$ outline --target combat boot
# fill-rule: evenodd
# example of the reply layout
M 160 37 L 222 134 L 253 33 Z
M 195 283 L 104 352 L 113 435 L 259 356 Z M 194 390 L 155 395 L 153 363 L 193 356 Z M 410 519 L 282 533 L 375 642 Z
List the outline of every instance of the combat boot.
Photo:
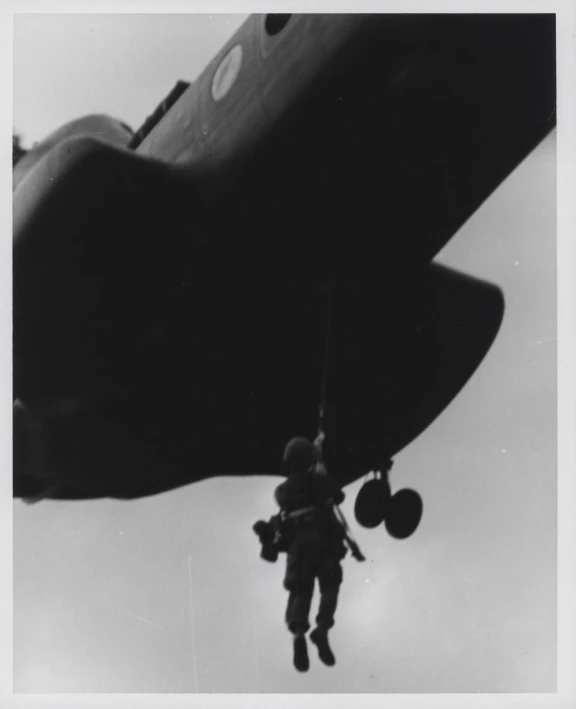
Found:
M 293 662 L 296 669 L 301 672 L 306 672 L 309 668 L 309 660 L 306 640 L 305 635 L 294 635 L 293 644 Z
M 316 626 L 310 635 L 310 639 L 317 647 L 320 660 L 327 666 L 334 666 L 336 661 L 328 642 L 328 631 Z

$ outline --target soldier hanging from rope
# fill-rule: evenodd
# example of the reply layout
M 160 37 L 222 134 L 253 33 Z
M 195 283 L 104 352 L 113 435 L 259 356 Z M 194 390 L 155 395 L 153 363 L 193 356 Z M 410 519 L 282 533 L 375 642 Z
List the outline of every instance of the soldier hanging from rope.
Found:
M 309 667 L 306 634 L 310 627 L 309 616 L 315 581 L 319 583 L 320 601 L 315 628 L 310 635 L 310 640 L 316 645 L 322 662 L 330 667 L 336 662 L 328 641 L 328 630 L 333 627 L 339 589 L 343 578 L 341 562 L 347 552 L 346 541 L 356 559 L 364 560 L 357 546 L 350 536 L 346 523 L 337 506 L 343 502 L 345 495 L 336 481 L 328 474 L 322 457 L 325 377 L 323 378 L 319 433 L 314 443 L 305 438 L 293 438 L 286 446 L 283 461 L 288 470 L 288 479 L 275 489 L 275 499 L 280 508 L 280 514 L 272 518 L 269 523 L 261 521 L 254 524 L 254 531 L 259 535 L 262 545 L 262 558 L 275 562 L 280 551 L 288 553 L 284 585 L 289 594 L 285 618 L 288 627 L 293 635 L 294 665 L 301 672 L 307 671 Z
M 337 483 L 325 472 L 317 469 L 320 460 L 318 448 L 306 438 L 293 438 L 286 447 L 283 460 L 289 471 L 289 478 L 276 488 L 275 497 L 281 511 L 270 523 L 258 522 L 254 527 L 263 544 L 263 558 L 274 561 L 279 551 L 287 551 L 287 560 L 284 586 L 289 593 L 285 619 L 294 639 L 294 665 L 300 671 L 308 670 L 309 662 L 305 635 L 310 628 L 309 616 L 315 581 L 319 579 L 320 603 L 315 627 L 309 638 L 317 646 L 320 658 L 327 665 L 335 665 L 335 659 L 328 642 L 328 631 L 333 625 L 342 574 L 341 561 L 348 552 L 345 545 L 346 531 L 334 515 L 333 506 L 344 501 L 344 494 Z

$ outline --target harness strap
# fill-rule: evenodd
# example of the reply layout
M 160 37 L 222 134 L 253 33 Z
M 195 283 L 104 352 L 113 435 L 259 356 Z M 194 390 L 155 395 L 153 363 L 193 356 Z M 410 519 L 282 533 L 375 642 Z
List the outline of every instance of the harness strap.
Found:
M 317 511 L 319 508 L 315 506 L 311 506 L 299 509 L 287 514 L 286 513 L 286 518 L 293 519 L 297 518 L 301 516 L 310 512 Z

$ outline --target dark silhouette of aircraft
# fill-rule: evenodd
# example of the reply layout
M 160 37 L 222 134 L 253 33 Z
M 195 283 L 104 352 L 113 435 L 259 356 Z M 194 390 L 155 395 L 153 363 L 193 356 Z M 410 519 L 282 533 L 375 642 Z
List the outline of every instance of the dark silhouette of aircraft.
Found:
M 13 269 L 14 299 L 14 399 L 26 407 L 15 406 L 14 496 L 68 499 L 111 497 L 127 499 L 154 494 L 216 475 L 277 474 L 284 444 L 294 435 L 316 435 L 321 383 L 326 375 L 326 454 L 332 475 L 345 485 L 373 470 L 385 470 L 389 460 L 423 431 L 457 395 L 490 348 L 503 318 L 504 302 L 500 288 L 431 262 L 437 253 L 493 191 L 555 126 L 555 15 L 251 15 L 192 85 L 180 81 L 137 133 L 102 115 L 66 125 L 28 153 L 15 168 Z M 384 500 L 373 507 L 386 482 L 385 472 L 355 506 L 359 522 L 373 527 L 384 518 Z M 411 534 L 423 509 L 416 493 L 399 504 L 390 531 L 399 538 Z M 330 305 L 329 357 L 324 357 Z M 334 285 L 330 296 L 318 285 L 328 280 Z

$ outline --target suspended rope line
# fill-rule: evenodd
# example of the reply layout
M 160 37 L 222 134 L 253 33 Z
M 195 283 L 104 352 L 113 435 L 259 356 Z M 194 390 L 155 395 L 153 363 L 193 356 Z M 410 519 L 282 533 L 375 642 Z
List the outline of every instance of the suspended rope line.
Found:
M 326 408 L 326 398 L 328 374 L 329 362 L 329 355 L 331 327 L 332 294 L 333 286 L 332 282 L 323 282 L 320 286 L 321 291 L 325 293 L 328 300 L 326 322 L 326 330 L 322 379 L 319 409 L 319 420 L 318 433 L 320 436 L 323 432 L 323 427 Z
M 333 282 L 325 281 L 319 285 L 321 291 L 326 293 L 327 301 L 326 328 L 323 369 L 319 410 L 319 417 L 318 436 L 315 442 L 319 449 L 320 453 L 320 460 L 321 468 L 325 470 L 322 459 L 322 445 L 324 438 L 324 419 L 326 411 L 326 399 L 329 363 L 332 307 L 332 293 L 334 286 Z M 334 504 L 332 506 L 334 515 L 343 528 L 345 540 L 354 558 L 358 561 L 365 561 L 366 559 L 362 553 L 357 543 L 353 537 L 345 517 L 338 505 Z

